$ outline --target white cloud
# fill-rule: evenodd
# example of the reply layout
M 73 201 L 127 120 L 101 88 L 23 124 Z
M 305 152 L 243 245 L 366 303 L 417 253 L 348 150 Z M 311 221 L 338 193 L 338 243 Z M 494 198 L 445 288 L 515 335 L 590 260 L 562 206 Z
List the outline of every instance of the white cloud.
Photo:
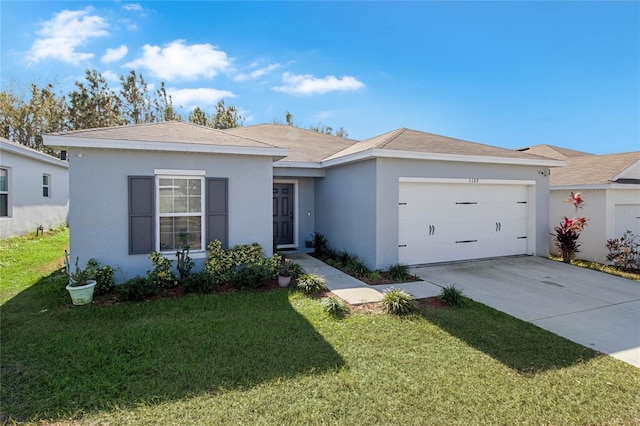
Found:
M 50 58 L 57 59 L 75 65 L 79 64 L 94 57 L 93 53 L 75 51 L 80 47 L 85 45 L 92 38 L 108 36 L 109 23 L 103 18 L 92 13 L 92 9 L 89 7 L 83 10 L 73 11 L 65 10 L 57 14 L 51 19 L 43 23 L 41 29 L 37 32 L 40 37 L 33 43 L 28 56 L 31 61 L 36 62 L 43 59 Z
M 154 76 L 164 80 L 183 79 L 212 78 L 219 73 L 227 70 L 231 63 L 225 52 L 219 50 L 211 44 L 201 44 L 185 45 L 185 40 L 176 40 L 162 47 L 147 45 L 143 46 L 143 53 L 142 57 L 124 65 L 136 69 L 146 69 Z
M 101 73 L 101 75 L 107 80 L 113 82 L 119 82 L 119 75 L 114 72 L 110 70 L 107 70 Z
M 121 60 L 128 52 L 128 48 L 124 45 L 122 45 L 117 48 L 111 49 L 113 48 L 108 48 L 102 58 L 101 61 L 105 63 L 109 63 Z
M 130 11 L 141 11 L 143 10 L 142 6 L 138 3 L 129 3 L 131 4 L 126 4 L 121 7 L 124 9 Z
M 281 65 L 277 63 L 273 64 L 270 64 L 267 66 L 253 71 L 249 73 L 241 73 L 234 77 L 234 81 L 244 81 L 252 79 L 256 79 L 261 77 L 281 67 Z M 251 65 L 254 66 L 255 63 Z
M 174 106 L 180 108 L 192 109 L 196 106 L 199 106 L 202 110 L 209 106 L 212 107 L 221 99 L 226 98 L 232 98 L 236 96 L 231 91 L 206 88 L 189 88 L 185 89 L 167 88 L 167 93 L 171 96 Z
M 274 90 L 296 95 L 302 95 L 321 94 L 333 91 L 354 91 L 365 87 L 364 84 L 353 77 L 349 76 L 338 78 L 334 76 L 329 76 L 322 78 L 316 78 L 312 75 L 297 75 L 286 72 L 282 75 L 283 86 L 274 87 Z

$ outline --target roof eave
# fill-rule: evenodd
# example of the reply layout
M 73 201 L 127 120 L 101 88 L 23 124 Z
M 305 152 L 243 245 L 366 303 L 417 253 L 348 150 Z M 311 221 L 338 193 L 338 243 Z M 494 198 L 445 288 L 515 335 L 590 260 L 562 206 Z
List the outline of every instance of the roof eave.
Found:
M 62 136 L 48 135 L 43 137 L 45 145 L 60 148 L 88 148 L 132 150 L 198 153 L 241 155 L 267 156 L 272 157 L 275 161 L 285 158 L 290 154 L 288 148 L 264 147 L 250 147 L 231 145 L 218 145 L 198 143 L 187 143 L 165 142 L 101 139 L 83 138 L 69 138 Z
M 547 159 L 535 159 L 503 157 L 463 155 L 394 150 L 380 149 L 373 148 L 356 153 L 328 160 L 322 162 L 322 166 L 326 167 L 330 167 L 373 158 L 390 158 L 441 161 L 481 163 L 524 165 L 531 166 L 554 167 L 561 167 L 565 165 L 566 161 Z
M 28 147 L 16 146 L 12 143 L 5 143 L 4 141 L 0 141 L 0 144 L 3 151 L 40 161 L 64 168 L 68 168 L 69 164 L 67 161 L 61 160 L 41 152 L 33 150 Z

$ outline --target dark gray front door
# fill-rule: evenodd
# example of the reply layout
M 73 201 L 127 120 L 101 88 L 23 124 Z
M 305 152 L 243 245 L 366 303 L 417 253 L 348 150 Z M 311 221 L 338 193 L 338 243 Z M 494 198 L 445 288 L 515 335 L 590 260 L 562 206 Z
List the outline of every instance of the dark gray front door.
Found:
M 276 245 L 294 244 L 293 226 L 294 204 L 294 184 L 274 183 L 273 186 L 273 234 Z

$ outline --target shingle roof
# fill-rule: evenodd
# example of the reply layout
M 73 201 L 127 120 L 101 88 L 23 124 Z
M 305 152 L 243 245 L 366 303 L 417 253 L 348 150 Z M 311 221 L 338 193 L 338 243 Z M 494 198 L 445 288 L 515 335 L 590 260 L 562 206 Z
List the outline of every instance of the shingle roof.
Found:
M 541 156 L 559 160 L 565 160 L 569 158 L 592 155 L 594 155 L 586 152 L 568 149 L 551 145 L 542 144 L 529 147 L 517 149 L 517 151 L 529 153 Z
M 289 156 L 279 161 L 290 162 L 320 162 L 326 158 L 348 147 L 358 143 L 357 141 L 345 138 L 341 138 L 291 126 L 272 124 L 260 124 L 251 126 L 234 128 L 226 130 L 223 132 L 253 139 L 264 141 L 275 146 L 283 147 L 289 149 Z
M 195 144 L 209 144 L 219 146 L 229 146 L 273 148 L 270 144 L 207 127 L 180 121 L 169 121 L 165 122 L 150 123 L 103 128 L 90 129 L 49 134 L 53 136 L 61 136 L 73 138 L 80 138 L 135 141 Z
M 611 183 L 611 179 L 618 175 L 636 162 L 640 160 L 640 151 L 605 155 L 591 155 L 567 158 L 565 166 L 553 170 L 550 177 L 550 183 L 552 186 L 573 185 L 600 184 L 606 184 Z
M 456 155 L 528 159 L 534 159 L 539 160 L 544 158 L 535 155 L 477 143 L 424 132 L 403 128 L 372 138 L 351 146 L 327 159 L 333 159 L 371 149 L 378 149 L 413 152 Z

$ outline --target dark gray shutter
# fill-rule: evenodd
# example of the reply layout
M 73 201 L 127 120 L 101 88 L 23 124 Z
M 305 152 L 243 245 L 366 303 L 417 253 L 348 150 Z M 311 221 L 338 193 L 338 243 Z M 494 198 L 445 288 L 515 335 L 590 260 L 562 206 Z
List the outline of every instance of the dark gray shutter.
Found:
M 207 243 L 216 239 L 221 241 L 223 248 L 227 248 L 228 240 L 228 179 L 224 178 L 206 178 L 206 231 Z
M 128 179 L 129 192 L 128 196 L 129 202 L 129 254 L 144 254 L 152 252 L 155 248 L 154 241 L 155 232 L 154 227 L 154 212 L 155 208 L 154 197 L 154 186 L 155 178 L 152 176 L 129 176 Z

